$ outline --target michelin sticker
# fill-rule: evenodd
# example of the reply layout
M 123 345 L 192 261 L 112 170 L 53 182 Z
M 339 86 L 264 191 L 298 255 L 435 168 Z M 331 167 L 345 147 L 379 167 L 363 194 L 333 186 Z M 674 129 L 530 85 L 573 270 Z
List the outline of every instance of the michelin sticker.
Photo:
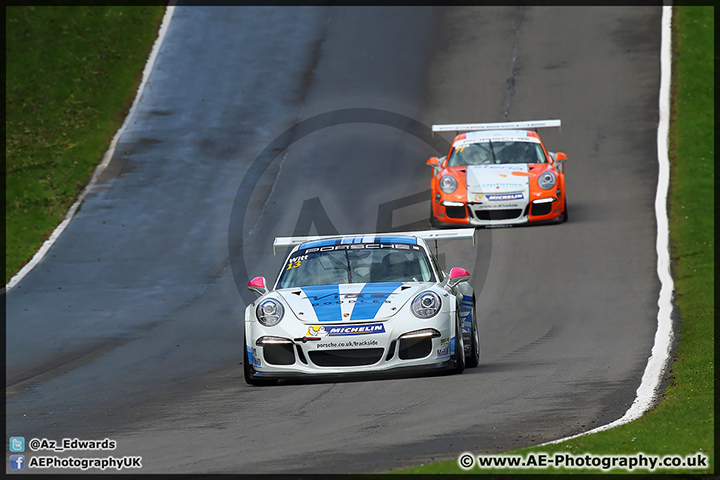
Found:
M 307 335 L 314 337 L 319 337 L 355 335 L 364 335 L 381 333 L 385 333 L 384 323 L 376 323 L 375 324 L 355 325 L 329 326 L 311 326 L 308 328 Z
M 518 200 L 522 200 L 524 197 L 523 193 L 513 193 L 509 194 L 486 194 L 488 201 L 501 201 Z

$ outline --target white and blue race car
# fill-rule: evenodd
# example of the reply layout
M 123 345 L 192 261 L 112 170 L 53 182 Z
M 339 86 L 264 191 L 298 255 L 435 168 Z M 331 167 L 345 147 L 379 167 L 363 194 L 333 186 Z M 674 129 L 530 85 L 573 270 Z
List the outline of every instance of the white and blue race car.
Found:
M 426 242 L 456 239 L 475 239 L 475 229 L 468 228 L 381 234 L 275 238 L 274 249 L 293 246 L 271 291 L 262 276 L 249 281 L 248 288 L 260 295 L 245 311 L 244 377 L 247 383 L 253 385 L 275 384 L 281 378 L 359 374 L 395 371 L 401 369 L 447 369 L 458 373 L 479 363 L 480 352 L 474 290 L 468 282 L 470 274 L 462 268 L 453 268 L 448 275 L 442 271 Z

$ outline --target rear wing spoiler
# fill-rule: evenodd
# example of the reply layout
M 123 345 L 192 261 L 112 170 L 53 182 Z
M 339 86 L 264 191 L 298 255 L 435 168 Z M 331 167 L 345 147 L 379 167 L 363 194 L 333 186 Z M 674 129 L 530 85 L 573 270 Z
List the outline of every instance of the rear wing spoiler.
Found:
M 475 228 L 463 228 L 459 229 L 432 230 L 418 231 L 381 233 L 342 235 L 315 236 L 293 237 L 276 237 L 273 244 L 273 253 L 277 254 L 278 248 L 291 247 L 312 241 L 337 238 L 341 239 L 346 238 L 355 238 L 360 237 L 367 238 L 367 242 L 373 242 L 375 237 L 391 237 L 406 236 L 421 238 L 424 240 L 455 240 L 472 239 L 473 245 L 476 243 Z
M 456 124 L 432 125 L 432 132 L 455 131 L 453 132 L 468 131 L 493 130 L 510 129 L 531 129 L 551 127 L 561 127 L 561 120 L 557 119 L 551 120 L 543 120 L 516 122 L 483 123 L 469 124 Z

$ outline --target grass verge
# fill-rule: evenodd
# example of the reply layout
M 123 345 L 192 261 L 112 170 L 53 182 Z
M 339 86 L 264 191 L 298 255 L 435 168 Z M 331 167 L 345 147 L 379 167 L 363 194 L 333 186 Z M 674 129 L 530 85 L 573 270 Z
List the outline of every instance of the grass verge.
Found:
M 564 455 L 581 456 L 585 454 L 637 456 L 641 451 L 644 455 L 693 457 L 698 454 L 708 455 L 708 469 L 655 469 L 651 473 L 678 474 L 708 474 L 714 472 L 714 172 L 714 7 L 673 7 L 673 91 L 670 136 L 671 182 L 669 208 L 676 311 L 681 319 L 676 355 L 671 370 L 672 380 L 659 404 L 642 418 L 620 427 L 553 445 L 521 449 L 504 453 L 502 457 L 514 455 L 527 459 L 530 454 Z M 455 460 L 404 470 L 397 473 L 478 473 L 494 475 L 573 473 L 601 473 L 600 469 L 563 468 L 481 469 L 462 470 Z M 639 468 L 630 473 L 647 474 L 650 470 Z M 627 469 L 612 469 L 610 473 L 629 473 Z
M 128 112 L 142 77 L 142 72 L 164 14 L 165 7 L 99 6 L 6 6 L 6 155 L 5 175 L 6 195 L 6 284 L 30 259 L 61 221 L 88 181 Z

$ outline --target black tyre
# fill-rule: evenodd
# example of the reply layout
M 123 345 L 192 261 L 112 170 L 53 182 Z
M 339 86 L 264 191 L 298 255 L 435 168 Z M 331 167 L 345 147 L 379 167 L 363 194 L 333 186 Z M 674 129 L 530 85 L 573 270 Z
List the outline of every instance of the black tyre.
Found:
M 568 221 L 568 214 L 566 198 L 565 197 L 564 203 L 562 217 L 561 215 L 563 223 Z
M 461 326 L 459 315 L 458 316 L 456 326 L 456 330 L 454 350 L 455 350 L 454 356 L 455 366 L 453 369 L 453 373 L 459 374 L 463 372 L 465 368 L 464 335 Z
M 255 386 L 266 386 L 273 385 L 277 384 L 278 380 L 276 379 L 261 379 L 253 377 L 255 371 L 253 367 L 250 363 L 247 351 L 247 345 L 244 341 L 243 356 L 243 368 L 244 378 L 247 384 Z
M 434 217 L 432 205 L 432 200 L 431 198 L 430 213 L 430 224 L 432 228 L 440 228 L 441 226 L 438 220 Z

